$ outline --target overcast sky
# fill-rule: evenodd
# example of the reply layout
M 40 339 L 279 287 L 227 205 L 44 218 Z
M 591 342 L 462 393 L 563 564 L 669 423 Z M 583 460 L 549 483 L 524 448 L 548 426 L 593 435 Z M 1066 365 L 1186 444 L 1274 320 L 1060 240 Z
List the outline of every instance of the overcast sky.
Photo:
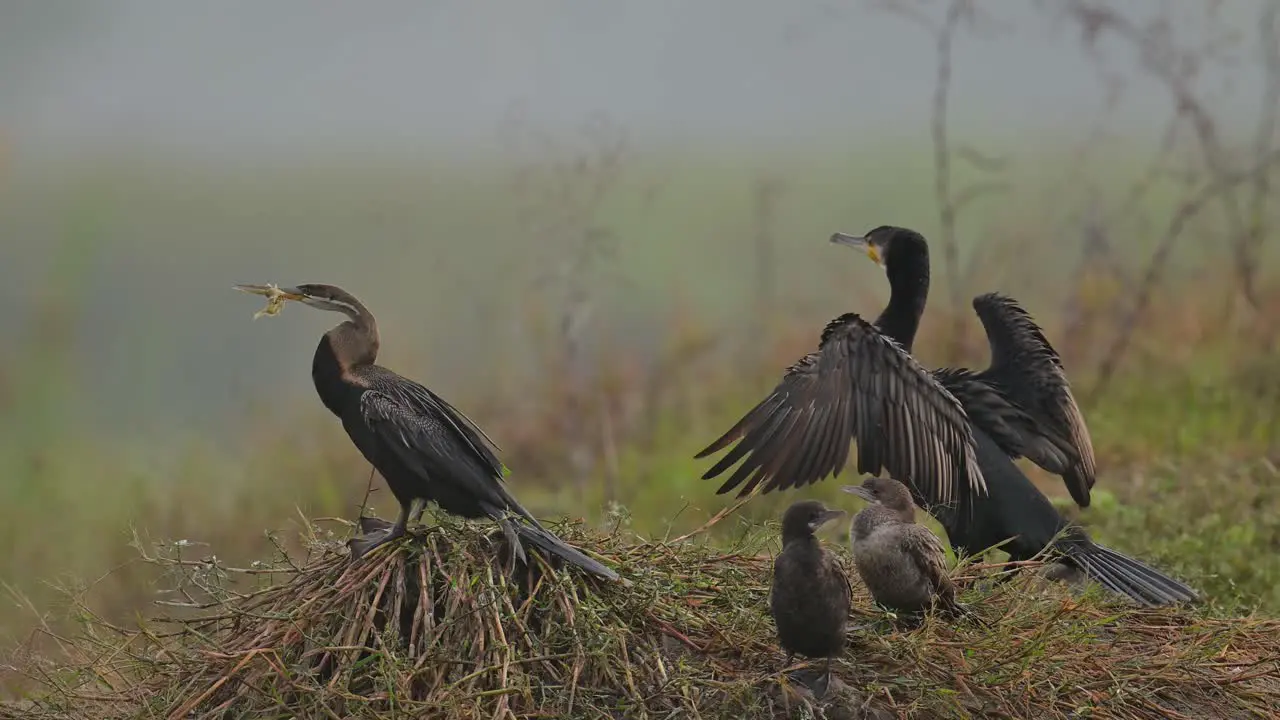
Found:
M 633 153 L 649 141 L 701 146 L 716 141 L 767 149 L 807 142 L 807 153 L 836 142 L 850 168 L 869 159 L 863 143 L 906 150 L 921 173 L 896 177 L 892 196 L 919 198 L 909 222 L 932 222 L 929 115 L 935 70 L 934 44 L 927 29 L 864 2 L 749 0 L 272 0 L 3 0 L 0 13 L 0 160 L 12 160 L 0 182 L 0 337 L 25 320 L 59 261 L 90 297 L 75 354 L 93 394 L 74 396 L 117 429 L 123 416 L 158 425 L 179 414 L 178 428 L 205 422 L 219 403 L 236 413 L 235 397 L 266 388 L 312 401 L 308 378 L 289 364 L 306 355 L 324 321 L 304 315 L 279 322 L 272 352 L 247 363 L 234 343 L 267 342 L 263 325 L 247 323 L 250 303 L 226 289 L 229 282 L 340 277 L 373 294 L 387 272 L 415 277 L 399 330 L 399 348 L 433 339 L 432 383 L 460 367 L 486 377 L 482 358 L 502 338 L 464 318 L 451 336 L 442 327 L 460 292 L 496 319 L 518 304 L 492 287 L 491 264 L 502 244 L 523 241 L 497 219 L 513 213 L 513 200 L 487 196 L 477 206 L 454 207 L 448 179 L 420 176 L 403 183 L 337 171 L 312 188 L 295 188 L 287 172 L 271 199 L 184 180 L 187 162 L 232 161 L 254 178 L 264 161 L 307 164 L 345 153 L 364 160 L 370 152 L 405 160 L 503 151 L 503 119 L 519 107 L 550 133 L 571 134 L 589 115 L 602 113 L 631 136 Z M 1103 104 L 1098 65 L 1082 51 L 1079 28 L 1054 17 L 1059 0 L 977 0 L 998 13 L 999 26 L 979 38 L 966 31 L 956 39 L 951 117 L 955 136 L 1001 152 L 1019 143 L 1003 136 L 1047 130 L 1079 141 Z M 1256 17 L 1263 0 L 1223 0 L 1218 11 L 1239 34 L 1237 67 L 1201 78 L 1197 87 L 1220 123 L 1248 128 L 1259 100 Z M 1136 71 L 1134 48 L 1103 40 L 1108 70 L 1131 78 L 1110 129 L 1133 131 L 1152 146 L 1170 112 L 1167 88 Z M 661 211 L 631 215 L 631 242 L 660 233 L 669 246 L 737 237 L 755 218 L 742 203 L 702 224 L 680 197 L 668 197 Z M 776 232 L 790 242 L 811 242 L 797 208 L 841 218 L 844 201 L 875 196 L 882 178 L 859 179 L 816 207 L 829 188 L 794 178 Z M 1180 42 L 1204 38 L 1206 0 L 1116 0 L 1136 21 L 1172 9 Z M 743 270 L 707 249 L 702 259 L 680 260 L 728 308 L 748 292 Z M 718 200 L 744 203 L 761 164 L 749 158 L 714 182 L 739 183 Z M 130 169 L 160 157 L 169 162 L 154 184 L 131 183 Z M 651 302 L 665 293 L 651 257 L 648 273 L 628 267 Z M 53 155 L 84 163 L 44 183 L 36 171 Z M 794 275 L 785 286 L 817 296 L 816 282 Z M 792 270 L 826 261 L 808 250 L 792 259 Z M 938 19 L 946 3 L 906 0 Z M 113 174 L 96 176 L 94 159 L 109 152 Z M 474 256 L 457 248 L 459 238 L 484 238 Z M 880 222 L 880 207 L 861 209 L 857 222 Z M 1037 142 L 1022 154 L 1034 168 L 1045 145 Z M 389 294 L 378 311 L 394 327 Z
M 0 7 L 0 122 L 14 146 L 32 151 L 139 148 L 219 157 L 356 148 L 400 152 L 421 148 L 494 149 L 498 122 L 516 104 L 551 126 L 579 123 L 587 113 L 606 112 L 642 139 L 785 141 L 830 128 L 875 130 L 927 113 L 934 70 L 933 45 L 925 30 L 866 1 L 781 3 L 774 0 L 651 0 L 618 4 L 590 0 L 307 0 L 187 2 L 176 0 L 9 0 Z M 986 1 L 1006 30 L 989 38 L 959 37 L 956 46 L 956 122 L 1011 130 L 1079 121 L 1098 110 L 1097 70 L 1080 52 L 1079 33 L 1031 3 Z M 1159 84 L 1132 86 L 1120 120 L 1133 128 L 1169 103 Z M 1172 6 L 1185 21 L 1178 32 L 1195 37 L 1202 0 L 1136 0 L 1119 4 L 1137 15 Z M 1258 0 L 1226 0 L 1221 11 L 1250 40 Z M 1132 68 L 1132 55 L 1119 45 L 1107 45 L 1117 68 Z M 1248 94 L 1224 92 L 1220 101 L 1249 106 Z M 1240 84 L 1255 77 L 1256 63 L 1234 71 Z M 923 3 L 927 13 L 937 18 L 942 2 Z

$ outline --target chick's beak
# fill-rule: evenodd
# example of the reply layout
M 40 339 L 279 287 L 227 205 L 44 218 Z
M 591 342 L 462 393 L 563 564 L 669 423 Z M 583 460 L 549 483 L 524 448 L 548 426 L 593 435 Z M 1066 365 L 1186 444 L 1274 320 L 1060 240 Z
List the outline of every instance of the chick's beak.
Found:
M 846 513 L 841 509 L 828 509 L 822 513 L 812 522 L 811 527 L 815 530 L 831 521 L 841 517 Z
M 842 486 L 841 490 L 861 498 L 868 502 L 874 503 L 876 500 L 870 490 L 862 486 Z

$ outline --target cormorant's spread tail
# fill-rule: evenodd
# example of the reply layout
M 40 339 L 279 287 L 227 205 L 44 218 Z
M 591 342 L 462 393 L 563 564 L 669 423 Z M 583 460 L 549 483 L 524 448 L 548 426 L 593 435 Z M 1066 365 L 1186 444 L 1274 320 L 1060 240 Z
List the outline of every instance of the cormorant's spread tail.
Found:
M 619 580 L 616 572 L 569 545 L 546 529 L 513 519 L 504 519 L 502 522 L 506 529 L 513 529 L 519 537 L 544 551 L 555 555 L 566 561 L 600 577 L 610 580 Z M 514 551 L 521 553 L 518 545 Z
M 1123 595 L 1142 605 L 1157 606 L 1196 601 L 1201 597 L 1196 591 L 1184 584 L 1163 574 L 1139 561 L 1087 539 L 1077 539 L 1057 544 L 1055 548 L 1066 556 L 1066 560 L 1075 565 L 1090 578 L 1113 592 Z

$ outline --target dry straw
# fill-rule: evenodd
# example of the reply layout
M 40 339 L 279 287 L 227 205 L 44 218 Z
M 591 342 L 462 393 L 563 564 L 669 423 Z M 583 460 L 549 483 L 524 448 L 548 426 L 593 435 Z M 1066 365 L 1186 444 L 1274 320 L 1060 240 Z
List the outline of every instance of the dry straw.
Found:
M 991 583 L 1002 567 L 966 565 L 955 573 L 968 601 L 991 627 L 929 621 L 911 630 L 876 612 L 855 577 L 849 648 L 834 668 L 839 683 L 819 702 L 801 686 L 803 661 L 784 669 L 767 607 L 772 554 L 760 551 L 776 535 L 754 532 L 728 553 L 696 540 L 651 543 L 563 524 L 557 532 L 579 547 L 590 548 L 629 580 L 629 585 L 597 582 L 575 571 L 548 572 L 543 562 L 510 575 L 502 536 L 490 527 L 444 519 L 442 526 L 418 533 L 352 564 L 339 540 L 311 525 L 306 560 L 238 570 L 167 554 L 146 557 L 175 576 L 178 601 L 137 631 L 116 627 L 90 615 L 77 638 L 61 639 L 72 661 L 25 663 L 24 669 L 45 687 L 40 698 L 0 710 L 0 716 L 31 718 L 495 718 L 723 718 L 790 717 L 1220 718 L 1273 717 L 1280 702 L 1280 621 L 1252 618 L 1214 619 L 1197 610 L 1140 610 L 1121 607 L 1100 596 L 1069 597 L 1060 586 L 1045 587 L 1030 573 Z

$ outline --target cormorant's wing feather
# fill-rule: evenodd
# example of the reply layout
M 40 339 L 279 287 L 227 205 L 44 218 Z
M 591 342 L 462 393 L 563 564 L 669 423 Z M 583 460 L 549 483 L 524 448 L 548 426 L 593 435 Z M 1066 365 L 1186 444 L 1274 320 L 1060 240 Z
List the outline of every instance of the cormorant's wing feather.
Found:
M 1065 373 L 1060 357 L 1030 315 L 1011 298 L 997 293 L 989 293 L 975 297 L 972 304 L 986 331 L 992 357 L 991 366 L 978 376 L 1026 412 L 1050 434 L 1065 441 L 1073 451 L 1074 457 L 1068 467 L 1061 471 L 1045 468 L 1061 475 L 1074 500 L 1083 508 L 1089 505 L 1089 492 L 1096 482 L 1096 465 L 1090 435 Z
M 721 494 L 741 485 L 740 498 L 762 485 L 762 492 L 808 485 L 840 472 L 848 459 L 851 439 L 857 443 L 857 470 L 877 475 L 884 471 L 908 484 L 929 504 L 954 504 L 960 494 L 984 493 L 986 488 L 974 455 L 974 439 L 962 404 L 900 346 L 854 312 L 833 319 L 824 329 L 818 350 L 791 365 L 773 391 L 724 434 L 696 456 L 702 457 L 738 443 L 702 477 L 715 478 L 741 459 L 742 463 L 717 492 Z
M 932 371 L 933 376 L 957 398 L 976 427 L 980 427 L 1012 459 L 1025 457 L 1049 472 L 1062 475 L 1076 462 L 1078 456 L 1070 442 L 1042 424 L 979 374 L 963 368 L 941 368 Z

